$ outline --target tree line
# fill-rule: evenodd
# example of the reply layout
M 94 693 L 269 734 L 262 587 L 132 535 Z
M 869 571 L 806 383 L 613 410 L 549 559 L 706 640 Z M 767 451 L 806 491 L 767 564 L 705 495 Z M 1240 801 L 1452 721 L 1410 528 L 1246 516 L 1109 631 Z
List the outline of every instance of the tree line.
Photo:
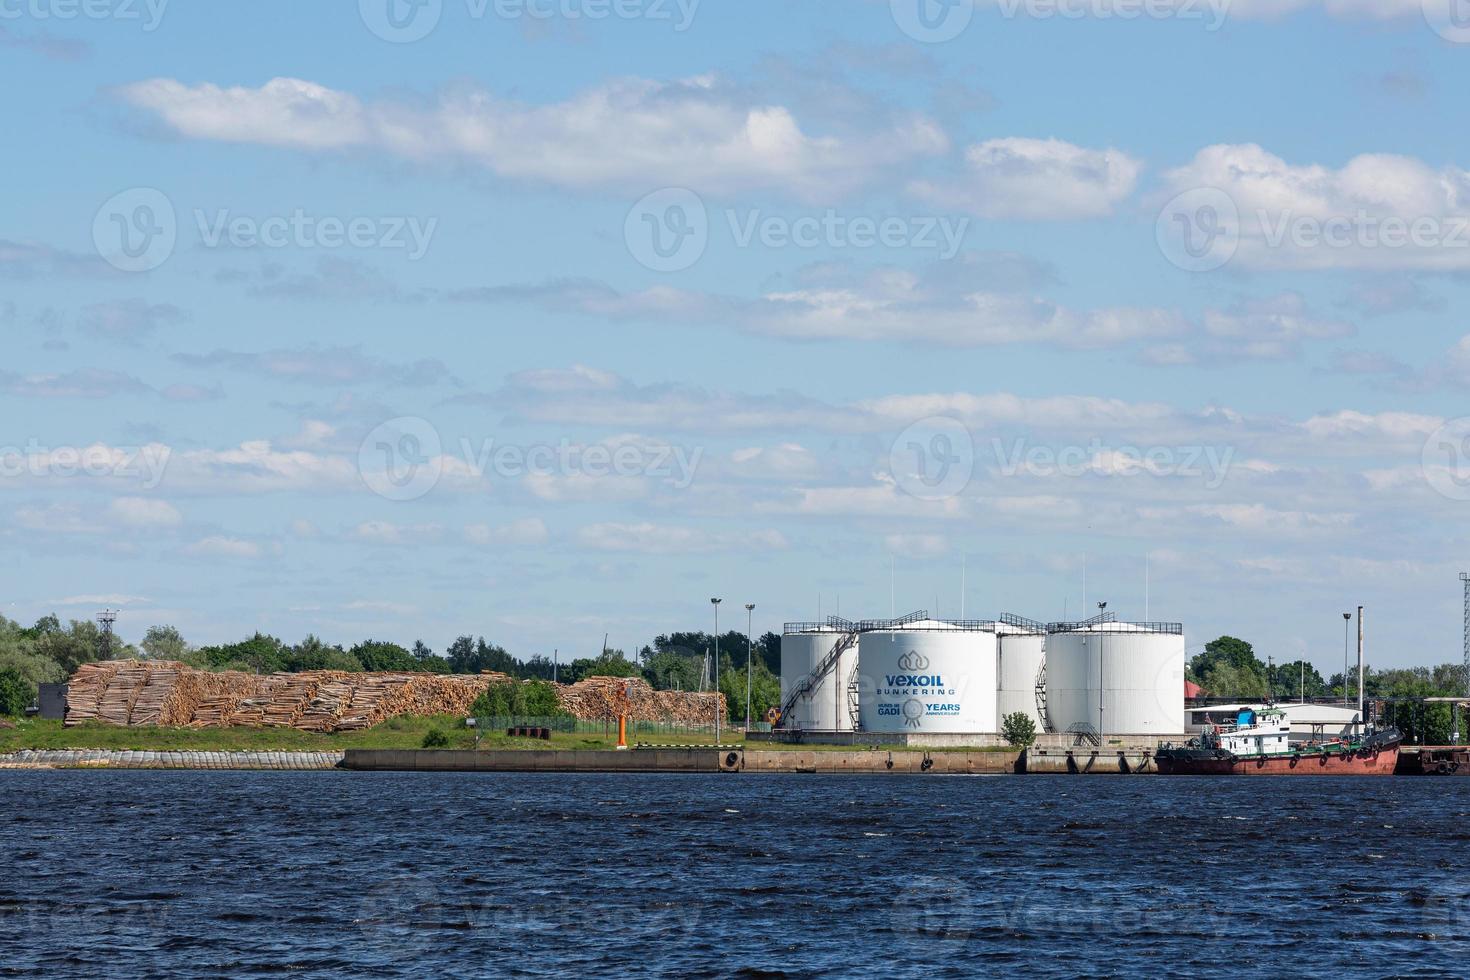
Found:
M 293 645 L 261 631 L 236 643 L 195 646 L 170 624 L 150 627 L 136 646 L 114 636 L 109 639 L 93 621 L 72 620 L 65 625 L 53 614 L 26 628 L 0 615 L 0 715 L 18 715 L 36 699 L 39 684 L 63 682 L 83 664 L 108 659 L 138 658 L 174 661 L 208 671 L 235 670 L 259 674 L 321 670 L 352 672 L 422 672 L 445 674 L 503 673 L 519 680 L 573 683 L 595 676 L 642 678 L 657 690 L 713 690 L 713 679 L 705 670 L 716 643 L 712 635 L 701 632 L 675 632 L 659 636 L 630 657 L 618 648 L 563 662 L 540 653 L 521 659 L 482 637 L 460 635 L 439 654 L 419 639 L 410 647 L 371 638 L 348 647 L 327 643 L 313 634 Z M 751 647 L 752 717 L 757 720 L 780 701 L 780 635 L 766 632 Z M 731 721 L 744 719 L 747 637 L 732 630 L 719 637 L 719 690 L 725 694 Z
M 1250 642 L 1224 635 L 1206 644 L 1203 652 L 1190 660 L 1187 678 L 1202 687 L 1207 697 L 1246 702 L 1331 698 L 1356 699 L 1358 678 L 1355 664 L 1345 676 L 1341 671 L 1324 678 L 1314 666 L 1299 660 L 1278 664 L 1261 661 Z M 1364 695 L 1368 700 L 1463 697 L 1468 693 L 1465 665 L 1449 663 L 1433 667 L 1377 669 L 1364 666 Z M 1389 706 L 1388 721 L 1418 735 L 1428 744 L 1447 744 L 1453 728 L 1450 704 L 1431 704 L 1420 706 Z

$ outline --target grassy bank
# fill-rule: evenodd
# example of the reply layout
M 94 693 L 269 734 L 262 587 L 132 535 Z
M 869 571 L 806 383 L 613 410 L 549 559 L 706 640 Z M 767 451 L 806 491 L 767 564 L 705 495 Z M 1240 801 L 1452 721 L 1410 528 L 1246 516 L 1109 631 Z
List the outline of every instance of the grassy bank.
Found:
M 27 749 L 62 749 L 83 748 L 129 750 L 258 751 L 339 751 L 351 748 L 390 749 L 419 749 L 430 730 L 442 731 L 449 739 L 449 748 L 467 749 L 475 747 L 474 732 L 465 728 L 463 718 L 445 716 L 424 718 L 399 717 L 363 731 L 331 734 L 310 733 L 288 728 L 230 728 L 216 729 L 144 727 L 122 727 L 92 723 L 64 729 L 60 721 L 31 719 L 17 721 L 15 729 L 0 727 L 0 754 Z M 534 739 L 509 738 L 502 732 L 485 733 L 479 747 L 499 749 L 613 749 L 617 736 L 594 733 L 554 733 L 550 742 Z M 684 744 L 711 744 L 714 740 L 708 735 L 670 736 L 662 740 Z M 739 740 L 737 735 L 724 741 Z
M 17 721 L 15 728 L 0 727 L 0 754 L 26 749 L 76 749 L 232 751 L 339 751 L 351 748 L 378 749 L 418 749 L 429 731 L 442 731 L 449 740 L 448 748 L 467 749 L 475 747 L 474 734 L 459 717 L 399 717 L 363 731 L 332 734 L 309 733 L 287 728 L 230 728 L 216 729 L 144 727 L 122 727 L 93 723 L 65 729 L 59 721 L 31 719 Z M 501 731 L 485 733 L 479 745 L 483 749 L 613 749 L 616 744 L 616 734 L 554 732 L 550 741 L 508 737 Z M 928 748 L 874 745 L 785 744 L 754 742 L 748 747 L 760 750 L 833 752 L 875 750 L 896 752 L 1017 752 L 1015 748 Z M 710 734 L 672 734 L 630 738 L 630 743 L 709 745 L 715 741 Z M 725 744 L 741 744 L 740 731 L 729 730 L 721 741 Z

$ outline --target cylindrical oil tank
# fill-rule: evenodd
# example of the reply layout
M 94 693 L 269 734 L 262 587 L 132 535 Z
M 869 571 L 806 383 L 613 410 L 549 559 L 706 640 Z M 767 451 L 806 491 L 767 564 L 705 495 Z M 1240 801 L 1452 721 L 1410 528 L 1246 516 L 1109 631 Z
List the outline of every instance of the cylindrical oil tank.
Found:
M 854 695 L 848 688 L 854 682 L 858 659 L 858 646 L 855 642 L 839 655 L 835 668 L 816 679 L 809 692 L 798 699 L 782 720 L 782 727 L 807 731 L 852 731 L 854 727 L 853 708 Z M 781 684 L 783 704 L 804 684 L 848 633 L 834 627 L 813 625 L 789 624 L 782 638 L 781 659 Z
M 868 630 L 861 635 L 859 660 L 861 723 L 864 732 L 916 734 L 937 733 L 993 733 L 997 731 L 997 637 L 991 624 L 955 624 L 932 620 L 904 624 L 901 628 Z
M 1043 632 L 1007 632 L 999 634 L 998 685 L 997 717 L 1001 720 L 1013 713 L 1023 713 L 1034 723 L 1038 732 L 1046 731 L 1046 722 L 1039 714 L 1037 692 L 1038 683 L 1044 679 L 1042 673 L 1045 662 L 1046 637 Z
M 1102 735 L 1144 735 L 1173 736 L 1185 733 L 1184 692 L 1185 643 L 1182 628 L 1174 624 L 1105 623 L 1064 625 L 1051 629 L 1046 640 L 1046 678 L 1047 712 L 1054 731 L 1066 732 L 1074 726 L 1089 727 Z

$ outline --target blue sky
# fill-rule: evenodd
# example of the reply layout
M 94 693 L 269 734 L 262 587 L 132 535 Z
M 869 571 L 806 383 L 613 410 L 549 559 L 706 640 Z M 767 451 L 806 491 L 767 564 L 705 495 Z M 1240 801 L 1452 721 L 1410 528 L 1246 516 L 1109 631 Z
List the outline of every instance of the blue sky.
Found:
M 0 5 L 0 70 L 7 85 L 8 187 L 0 230 L 0 406 L 12 424 L 0 444 L 6 616 L 85 616 L 118 605 L 126 637 L 168 621 L 199 643 L 259 630 L 349 643 L 368 635 L 441 647 L 460 632 L 484 634 L 521 655 L 643 644 L 659 631 L 707 626 L 710 594 L 757 605 L 757 630 L 824 612 L 959 611 L 962 563 L 967 615 L 1063 616 L 1104 598 L 1125 616 L 1148 614 L 1186 623 L 1191 647 L 1229 631 L 1279 659 L 1340 663 L 1342 610 L 1368 605 L 1371 660 L 1383 666 L 1456 660 L 1470 473 L 1470 332 L 1462 316 L 1470 267 L 1470 138 L 1457 120 L 1470 57 L 1452 0 L 1158 0 L 1143 17 L 1131 1 L 1009 0 L 926 4 L 934 34 L 913 28 L 920 0 L 432 2 L 397 9 L 413 40 L 391 40 L 386 3 L 218 3 L 15 0 Z

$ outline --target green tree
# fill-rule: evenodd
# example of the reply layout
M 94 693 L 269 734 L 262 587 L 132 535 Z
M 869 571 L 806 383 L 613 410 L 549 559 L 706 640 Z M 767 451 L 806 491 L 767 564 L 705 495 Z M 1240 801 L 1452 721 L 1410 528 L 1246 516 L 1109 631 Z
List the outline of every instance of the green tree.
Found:
M 773 707 L 779 708 L 781 703 L 780 677 L 774 675 L 761 658 L 757 655 L 751 662 L 751 723 L 763 721 L 768 710 Z M 744 723 L 746 674 L 743 652 L 739 659 L 722 657 L 721 682 L 720 689 L 726 695 L 729 721 Z
M 1225 662 L 1221 662 L 1209 668 L 1201 684 L 1213 697 L 1227 698 L 1232 700 L 1249 701 L 1265 700 L 1268 694 L 1264 668 L 1259 672 L 1243 667 L 1237 667 Z
M 361 672 L 364 668 L 358 658 L 345 651 L 339 646 L 326 644 L 314 634 L 309 634 L 303 641 L 288 651 L 286 669 L 292 672 L 315 670 L 331 670 L 349 672 Z
M 1222 636 L 1207 644 L 1203 652 L 1190 660 L 1186 676 L 1209 692 L 1210 696 L 1244 700 L 1266 699 L 1269 691 L 1268 668 L 1256 656 L 1250 643 L 1232 636 Z
M 149 659 L 157 660 L 184 661 L 191 650 L 179 630 L 170 625 L 155 625 L 148 629 L 141 644 L 143 651 Z
M 451 672 L 457 674 L 476 674 L 486 671 L 500 672 L 515 676 L 520 664 L 502 647 L 489 643 L 482 637 L 476 639 L 469 636 L 461 636 L 454 641 L 447 650 L 447 659 Z
M 532 680 L 528 681 L 504 681 L 491 684 L 471 707 L 471 713 L 477 717 L 507 718 L 518 717 L 550 718 L 568 716 L 566 712 L 561 708 L 556 686 L 548 682 Z
M 562 682 L 573 683 L 591 677 L 639 677 L 642 673 L 638 666 L 628 659 L 621 650 L 608 650 L 596 658 L 586 658 L 575 660 L 562 672 Z
M 101 655 L 100 631 L 96 623 L 72 620 L 67 628 L 62 628 L 54 615 L 39 620 L 33 631 L 36 651 L 56 662 L 69 677 L 80 665 L 98 660 Z M 121 644 L 113 651 L 114 655 L 125 653 L 126 648 Z
M 361 664 L 363 669 L 372 672 L 418 672 L 423 670 L 425 664 L 408 650 L 394 643 L 372 640 L 368 640 L 354 646 L 349 652 Z
M 11 716 L 20 716 L 35 700 L 38 689 L 17 671 L 11 668 L 2 668 L 0 672 L 0 715 Z
M 1001 734 L 1009 744 L 1023 748 L 1028 747 L 1035 742 L 1036 734 L 1036 727 L 1034 722 L 1025 712 L 1017 712 L 1006 715 L 1002 720 Z
M 239 643 L 222 646 L 209 646 L 200 648 L 197 653 L 209 667 L 216 670 L 235 669 L 263 674 L 287 671 L 288 667 L 289 651 L 278 638 L 257 632 L 250 638 Z
M 690 651 L 669 648 L 650 650 L 645 658 L 642 674 L 652 687 L 659 690 L 679 690 L 688 691 L 697 689 L 702 671 L 702 661 L 697 653 Z
M 1303 673 L 1305 677 L 1305 697 L 1312 698 L 1328 696 L 1328 685 L 1317 669 L 1311 664 L 1299 660 L 1276 666 L 1270 670 L 1269 687 L 1272 695 L 1275 699 L 1284 701 L 1296 699 L 1303 695 Z

